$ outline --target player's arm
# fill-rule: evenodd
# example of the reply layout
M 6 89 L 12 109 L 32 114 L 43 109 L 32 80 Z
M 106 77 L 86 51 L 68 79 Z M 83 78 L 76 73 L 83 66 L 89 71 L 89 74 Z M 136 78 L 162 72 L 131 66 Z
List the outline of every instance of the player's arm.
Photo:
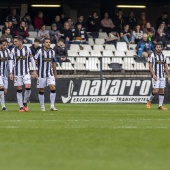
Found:
M 57 78 L 57 74 L 56 63 L 55 58 L 53 58 L 52 67 L 53 67 L 53 71 L 55 79 Z M 55 55 L 55 52 L 54 53 Z
M 157 81 L 157 78 L 154 71 L 152 66 L 153 66 L 152 60 L 152 56 L 150 56 L 149 63 L 149 69 L 151 73 L 154 80 Z
M 9 72 L 10 72 L 9 76 L 10 80 L 13 80 L 13 70 L 14 58 L 14 54 L 15 53 L 11 52 L 9 58 L 8 58 Z
M 170 83 L 170 77 L 168 68 L 167 64 L 164 64 L 164 66 L 165 72 L 168 78 L 168 82 Z

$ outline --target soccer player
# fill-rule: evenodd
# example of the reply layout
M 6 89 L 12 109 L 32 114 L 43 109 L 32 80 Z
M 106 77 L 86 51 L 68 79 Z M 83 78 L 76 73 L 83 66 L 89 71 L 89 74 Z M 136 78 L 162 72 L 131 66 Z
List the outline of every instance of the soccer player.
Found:
M 146 108 L 150 109 L 151 105 L 151 102 L 155 95 L 159 92 L 159 105 L 158 109 L 162 110 L 166 110 L 168 109 L 163 106 L 164 96 L 164 89 L 166 85 L 166 82 L 164 72 L 165 72 L 168 78 L 168 82 L 170 83 L 170 77 L 167 64 L 166 63 L 166 57 L 162 52 L 162 44 L 160 43 L 156 43 L 155 48 L 155 52 L 151 54 L 151 56 L 149 58 L 149 67 L 152 77 L 152 83 L 153 89 L 154 89 L 150 95 L 149 99 L 146 105 Z
M 7 93 L 8 85 L 8 78 L 7 74 L 8 70 L 7 64 L 8 66 L 8 61 L 10 57 L 10 52 L 8 48 L 7 50 L 7 43 L 8 43 L 6 39 L 1 39 L 0 42 L 0 98 L 2 107 L 2 111 L 7 111 L 6 107 L 5 106 L 5 94 Z
M 50 39 L 48 38 L 44 38 L 43 41 L 43 46 L 34 57 L 37 62 L 38 72 L 37 88 L 39 89 L 39 99 L 41 107 L 41 111 L 45 111 L 44 100 L 44 95 L 45 87 L 48 86 L 49 86 L 50 90 L 50 98 L 51 106 L 50 110 L 52 111 L 56 111 L 59 109 L 56 109 L 54 105 L 55 101 L 56 93 L 55 80 L 57 76 L 56 69 L 55 56 L 55 52 L 50 47 Z
M 28 109 L 27 102 L 29 99 L 31 91 L 31 79 L 29 69 L 29 59 L 30 59 L 32 66 L 33 70 L 33 75 L 36 79 L 37 78 L 36 65 L 31 53 L 29 47 L 23 45 L 23 38 L 19 36 L 15 36 L 17 37 L 14 37 L 14 42 L 15 46 L 12 50 L 11 52 L 9 65 L 10 75 L 9 75 L 11 80 L 15 79 L 14 80 L 14 86 L 16 86 L 17 90 L 17 99 L 20 109 L 19 111 L 22 112 L 26 111 L 27 113 Z M 24 83 L 25 87 L 24 99 L 23 100 L 22 91 L 22 86 Z M 13 64 L 14 66 L 14 76 L 12 71 L 13 69 Z

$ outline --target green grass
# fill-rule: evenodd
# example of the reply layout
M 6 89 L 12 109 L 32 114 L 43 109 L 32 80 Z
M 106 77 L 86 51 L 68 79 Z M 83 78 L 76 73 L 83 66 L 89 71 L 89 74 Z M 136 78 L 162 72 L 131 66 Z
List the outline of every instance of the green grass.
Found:
M 58 104 L 59 112 L 53 112 L 48 111 L 44 112 L 40 112 L 39 104 L 29 104 L 29 113 L 18 113 L 18 105 L 16 104 L 7 104 L 8 112 L 0 112 L 0 170 L 85 170 L 168 170 L 170 166 L 170 111 L 161 111 L 157 109 L 157 105 L 152 105 L 152 109 L 146 110 L 144 104 L 72 104 Z M 49 104 L 47 104 L 45 109 L 49 108 Z M 169 105 L 166 106 L 170 109 Z

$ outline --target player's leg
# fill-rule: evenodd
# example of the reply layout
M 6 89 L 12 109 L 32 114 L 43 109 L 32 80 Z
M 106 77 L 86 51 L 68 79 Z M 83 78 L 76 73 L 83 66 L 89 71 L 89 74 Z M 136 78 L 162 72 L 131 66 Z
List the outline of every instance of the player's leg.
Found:
M 37 87 L 39 90 L 39 95 L 38 96 L 41 108 L 41 111 L 45 111 L 44 98 L 44 93 L 47 82 L 46 84 L 46 78 L 39 78 L 37 81 Z
M 152 91 L 149 97 L 148 101 L 146 105 L 146 108 L 150 109 L 151 105 L 151 103 L 154 97 L 159 91 L 159 85 L 160 81 L 159 78 L 156 82 L 153 78 L 152 80 L 152 85 L 154 90 Z
M 24 112 L 23 105 L 23 99 L 22 92 L 23 78 L 22 76 L 17 76 L 15 77 L 14 78 L 14 86 L 16 87 L 17 91 L 17 98 L 18 104 L 20 108 L 20 110 L 18 111 L 23 112 Z
M 3 77 L 4 91 L 4 100 L 1 100 L 2 109 L 3 111 L 7 111 L 5 104 L 5 95 L 7 94 L 8 84 L 8 78 L 7 77 Z
M 49 86 L 50 90 L 50 106 L 51 104 L 50 109 L 52 111 L 57 111 L 59 110 L 55 108 L 54 103 L 55 105 L 56 93 L 55 78 L 54 77 L 50 77 L 48 78 L 47 79 L 47 85 Z

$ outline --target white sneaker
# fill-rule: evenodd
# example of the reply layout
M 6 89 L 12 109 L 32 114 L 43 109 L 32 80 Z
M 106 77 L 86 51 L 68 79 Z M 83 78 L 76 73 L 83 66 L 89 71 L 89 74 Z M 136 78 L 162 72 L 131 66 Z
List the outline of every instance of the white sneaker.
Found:
M 41 108 L 41 111 L 45 111 L 45 108 Z
M 58 109 L 54 107 L 52 107 L 51 106 L 50 111 L 58 111 Z

